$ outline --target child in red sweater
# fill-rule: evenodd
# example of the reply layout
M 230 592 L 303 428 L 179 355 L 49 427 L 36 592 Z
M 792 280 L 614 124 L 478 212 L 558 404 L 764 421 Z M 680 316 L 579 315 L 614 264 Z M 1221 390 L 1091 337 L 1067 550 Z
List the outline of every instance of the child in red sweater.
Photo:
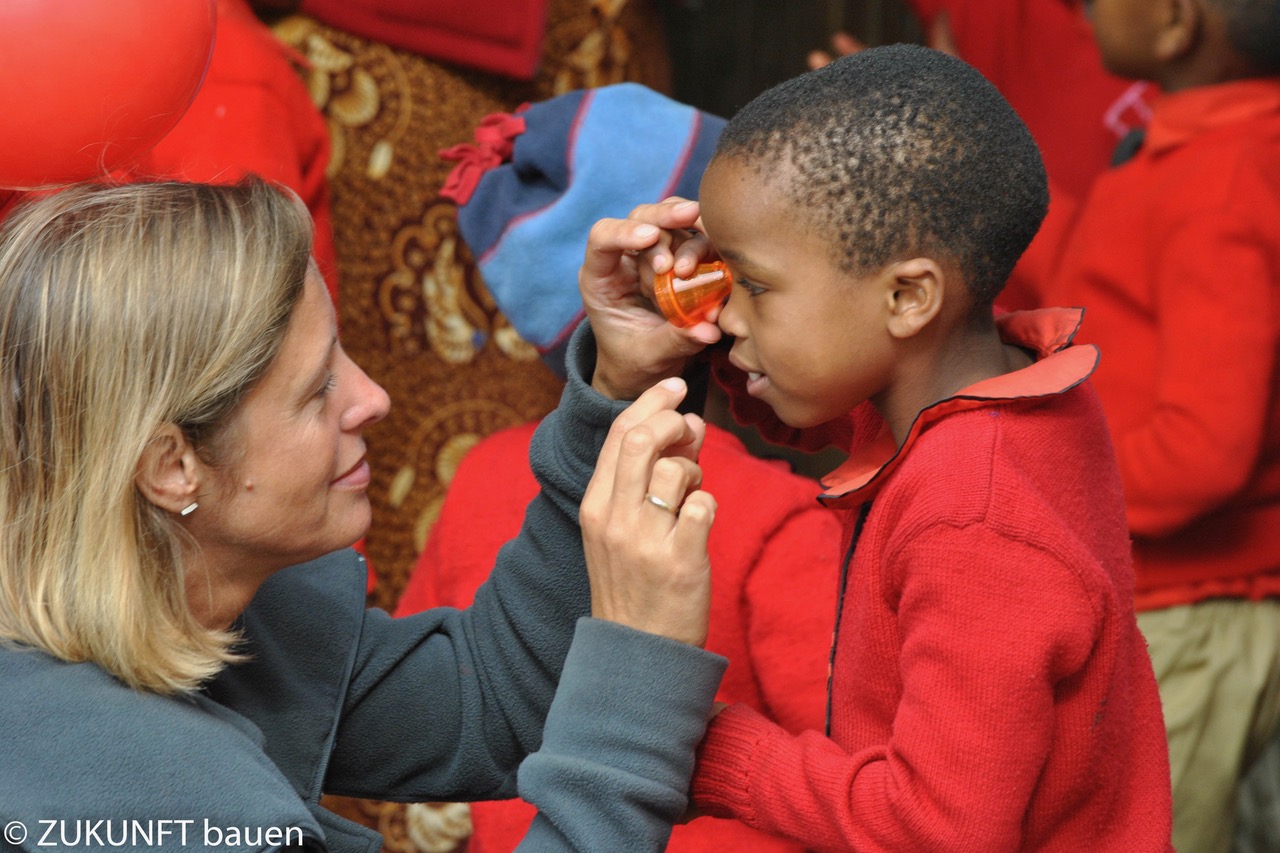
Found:
M 718 522 L 713 528 L 707 546 L 713 574 L 710 624 L 706 648 L 730 659 L 716 698 L 755 706 L 793 733 L 821 726 L 824 712 L 826 659 L 836 595 L 827 567 L 837 559 L 840 540 L 838 515 L 817 503 L 818 484 L 791 473 L 783 462 L 754 458 L 735 435 L 709 424 L 698 461 L 704 476 L 703 488 L 716 494 Z M 535 422 L 495 432 L 467 453 L 450 483 L 440 514 L 396 608 L 397 617 L 439 606 L 466 607 L 489 575 L 500 547 L 517 533 L 526 507 L 538 489 L 528 462 Z M 717 853 L 728 850 L 756 853 L 800 853 L 800 844 L 760 833 L 735 821 L 706 819 L 675 827 L 666 849 L 670 853 Z M 473 833 L 467 843 L 467 853 L 503 853 L 517 848 L 536 812 L 533 806 L 520 800 L 471 803 Z
M 1181 853 L 1229 851 L 1239 778 L 1280 724 L 1280 359 L 1280 3 L 1275 0 L 1097 0 L 1089 4 L 1100 52 L 1111 72 L 1160 85 L 1144 144 L 1132 159 L 1100 177 L 1078 212 L 1039 286 L 1047 304 L 1085 305 L 1090 317 L 1081 339 L 1097 344 L 1106 356 L 1095 381 L 1116 445 L 1134 551 L 1139 623 L 1147 637 L 1164 701 L 1174 790 L 1174 840 Z
M 1076 0 L 906 0 L 934 48 L 947 50 L 975 67 L 998 88 L 1028 126 L 1040 147 L 1054 192 L 1071 199 L 1081 198 L 1097 175 L 1107 169 L 1117 144 L 1133 129 L 1144 126 L 1149 114 L 1150 84 L 1117 77 L 1103 68 L 1088 25 Z M 858 48 L 858 43 L 845 33 L 837 33 L 832 47 L 842 54 Z M 831 60 L 829 55 L 816 51 L 809 60 L 812 68 Z
M 701 236 L 698 203 L 672 201 L 594 226 L 580 280 L 599 353 L 591 383 L 602 391 L 634 393 L 657 377 L 688 368 L 689 357 L 725 333 L 735 340 L 721 375 L 739 395 L 738 414 L 808 448 L 839 440 L 850 459 L 826 481 L 826 503 L 848 510 L 842 561 L 826 731 L 792 735 L 753 709 L 731 705 L 713 720 L 701 749 L 691 797 L 702 814 L 726 815 L 824 851 L 1168 851 L 1171 815 L 1167 753 L 1156 684 L 1133 611 L 1133 577 L 1118 473 L 1100 406 L 1089 382 L 1097 350 L 1071 345 L 1081 312 L 1050 310 L 993 318 L 992 302 L 1044 215 L 1048 192 L 1042 162 L 1027 129 L 991 85 L 962 61 L 925 48 L 901 45 L 860 52 L 776 87 L 748 104 L 727 126 L 701 185 Z M 715 325 L 664 327 L 636 301 L 638 268 L 686 273 L 715 247 L 737 282 Z

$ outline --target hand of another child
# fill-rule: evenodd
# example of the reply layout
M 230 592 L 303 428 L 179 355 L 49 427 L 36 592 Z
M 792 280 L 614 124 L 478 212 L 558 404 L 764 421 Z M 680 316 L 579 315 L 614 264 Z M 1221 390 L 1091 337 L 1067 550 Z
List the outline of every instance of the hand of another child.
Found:
M 819 50 L 812 50 L 807 57 L 807 65 L 810 70 L 816 70 L 831 63 L 835 57 L 844 56 L 864 50 L 868 46 L 864 42 L 845 31 L 838 31 L 832 35 L 831 48 L 834 54 Z
M 688 358 L 721 338 L 721 331 L 712 321 L 681 329 L 667 322 L 651 305 L 653 274 L 675 269 L 677 275 L 688 274 L 710 253 L 705 237 L 693 230 L 700 218 L 697 202 L 673 198 L 660 203 L 638 207 L 625 219 L 602 219 L 592 227 L 578 281 L 584 305 L 597 342 L 597 362 L 592 387 L 611 399 L 630 399 L 663 378 L 680 374 Z
M 831 52 L 820 50 L 812 50 L 806 58 L 808 69 L 817 70 L 831 63 L 836 58 L 866 50 L 869 45 L 845 31 L 838 31 L 833 34 L 831 41 Z M 948 13 L 942 9 L 934 16 L 926 34 L 926 42 L 929 47 L 956 57 L 960 56 L 950 24 Z
M 591 590 L 592 616 L 701 647 L 708 633 L 711 580 L 707 541 L 717 505 L 712 495 L 698 490 L 702 472 L 694 461 L 705 434 L 705 424 L 695 415 L 680 415 L 675 409 L 688 390 L 682 379 L 669 378 L 645 392 L 616 419 L 600 453 L 593 476 L 580 507 L 580 520 Z

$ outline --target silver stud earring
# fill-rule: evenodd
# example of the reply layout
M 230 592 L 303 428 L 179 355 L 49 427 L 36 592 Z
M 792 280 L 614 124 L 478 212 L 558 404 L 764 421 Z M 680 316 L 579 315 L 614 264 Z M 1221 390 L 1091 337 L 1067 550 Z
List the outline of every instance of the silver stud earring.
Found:
M 180 511 L 180 515 L 184 516 L 184 517 L 189 515 L 197 509 L 199 505 L 198 502 L 193 502 L 185 507 Z

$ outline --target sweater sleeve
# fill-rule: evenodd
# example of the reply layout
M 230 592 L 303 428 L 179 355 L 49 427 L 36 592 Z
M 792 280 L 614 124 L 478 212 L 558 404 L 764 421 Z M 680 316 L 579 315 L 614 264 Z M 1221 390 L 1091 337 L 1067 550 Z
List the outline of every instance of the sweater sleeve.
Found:
M 695 748 L 703 733 L 713 699 L 727 662 L 725 658 L 688 645 L 600 620 L 582 619 L 578 627 L 546 725 L 542 748 L 527 758 L 519 772 L 519 793 L 539 810 L 519 851 L 659 851 L 665 849 L 672 823 L 685 811 Z
M 588 388 L 582 371 L 572 372 L 559 407 L 542 422 L 530 448 L 531 464 L 543 491 L 530 503 L 519 536 L 501 548 L 494 570 L 468 610 L 437 608 L 399 621 L 372 610 L 366 616 L 327 779 L 327 790 L 353 796 L 454 800 L 513 796 L 518 762 L 540 745 L 544 722 L 578 618 L 589 613 L 589 587 L 576 514 L 610 424 L 626 404 L 607 400 Z M 589 378 L 595 344 L 585 323 L 576 333 L 569 351 L 570 363 L 581 362 Z
M 744 706 L 730 707 L 713 720 L 701 749 L 693 787 L 695 804 L 711 815 L 732 815 L 764 831 L 797 839 L 818 850 L 896 851 L 989 851 L 1018 849 L 1028 804 L 1046 763 L 1054 733 L 1054 686 L 1084 664 L 1093 645 L 1099 620 L 1075 573 L 1059 560 L 978 524 L 958 529 L 933 528 L 914 536 L 889 564 L 902 572 L 895 629 L 900 641 L 900 692 L 879 683 L 846 687 L 833 698 L 843 717 L 863 720 L 873 706 L 893 708 L 881 742 L 863 744 L 851 752 L 815 731 L 793 736 Z M 867 635 L 855 642 L 884 645 L 888 655 L 895 640 Z M 978 559 L 959 565 L 957 555 L 983 555 Z M 997 566 L 988 565 L 993 554 L 1002 555 Z
M 1155 377 L 1154 404 L 1144 419 L 1116 432 L 1115 441 L 1131 529 L 1140 536 L 1163 536 L 1219 507 L 1244 488 L 1257 465 L 1274 396 L 1277 345 L 1276 317 L 1280 315 L 1280 262 L 1270 224 L 1211 207 L 1189 217 L 1177 232 L 1164 235 L 1156 272 L 1160 362 Z M 1105 400 L 1108 404 L 1123 405 L 1125 401 Z

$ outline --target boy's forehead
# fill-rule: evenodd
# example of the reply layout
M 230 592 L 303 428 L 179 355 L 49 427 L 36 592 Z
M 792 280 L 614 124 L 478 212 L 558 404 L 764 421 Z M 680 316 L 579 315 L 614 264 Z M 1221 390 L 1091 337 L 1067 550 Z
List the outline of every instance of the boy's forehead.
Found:
M 727 195 L 748 194 L 753 197 L 773 203 L 780 197 L 787 195 L 787 181 L 795 179 L 788 174 L 792 171 L 777 155 L 736 155 L 730 156 L 718 156 L 709 163 L 701 182 L 700 197 L 705 199 L 709 193 Z
M 795 264 L 799 253 L 810 259 L 834 260 L 830 255 L 835 241 L 800 198 L 795 194 L 776 170 L 758 170 L 756 164 L 734 158 L 711 165 L 704 175 L 701 194 L 703 226 L 718 254 L 744 274 L 769 276 L 778 274 Z
M 794 183 L 799 179 L 794 170 L 782 158 L 772 155 L 764 157 L 745 157 L 717 158 L 710 163 L 703 177 L 700 190 L 704 223 L 712 230 L 724 220 L 764 218 L 808 222 L 811 208 L 803 204 L 803 191 Z

